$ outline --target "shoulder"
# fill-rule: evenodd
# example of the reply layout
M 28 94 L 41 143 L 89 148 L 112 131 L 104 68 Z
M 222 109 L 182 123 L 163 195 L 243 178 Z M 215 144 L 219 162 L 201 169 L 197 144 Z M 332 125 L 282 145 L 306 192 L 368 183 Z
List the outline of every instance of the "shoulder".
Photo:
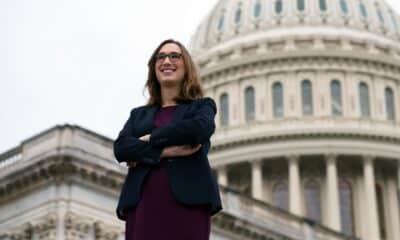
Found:
M 215 113 L 217 110 L 216 104 L 214 100 L 215 99 L 213 99 L 209 97 L 201 97 L 203 98 L 199 98 L 193 101 L 193 104 L 197 105 L 197 107 L 211 107 Z
M 141 105 L 143 106 L 140 106 L 132 108 L 130 112 L 132 116 L 133 115 L 136 114 L 146 109 L 150 108 L 150 107 L 146 105 Z

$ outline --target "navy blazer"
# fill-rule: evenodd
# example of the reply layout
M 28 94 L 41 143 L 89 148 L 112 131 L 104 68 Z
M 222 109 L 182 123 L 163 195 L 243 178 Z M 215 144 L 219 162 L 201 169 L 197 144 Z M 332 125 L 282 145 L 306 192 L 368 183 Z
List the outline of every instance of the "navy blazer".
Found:
M 222 209 L 218 186 L 209 164 L 207 155 L 210 147 L 210 138 L 215 130 L 214 120 L 216 112 L 216 105 L 213 99 L 206 97 L 179 104 L 177 107 L 170 123 L 160 128 L 155 128 L 154 123 L 155 114 L 160 107 L 159 105 L 137 107 L 132 110 L 129 118 L 114 143 L 114 154 L 118 162 L 138 162 L 137 166 L 129 169 L 128 173 L 122 186 L 117 209 L 118 219 L 125 220 L 125 213 L 136 206 L 140 198 L 141 187 L 146 176 L 151 169 L 160 163 L 160 155 L 163 148 L 168 146 L 189 144 L 193 145 L 202 144 L 201 148 L 196 152 L 188 156 L 174 157 L 167 157 L 167 163 L 168 175 L 173 195 L 177 201 L 185 205 L 206 205 L 213 215 Z M 145 134 L 151 134 L 149 142 L 137 139 Z

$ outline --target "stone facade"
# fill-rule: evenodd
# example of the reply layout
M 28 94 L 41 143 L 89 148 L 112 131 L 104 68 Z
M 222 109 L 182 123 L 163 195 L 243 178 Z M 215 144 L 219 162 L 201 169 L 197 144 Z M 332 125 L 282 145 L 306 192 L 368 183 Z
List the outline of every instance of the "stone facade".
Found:
M 54 127 L 24 141 L 17 147 L 0 155 L 0 240 L 39 240 L 43 239 L 66 240 L 124 240 L 124 222 L 118 220 L 115 213 L 118 196 L 127 168 L 124 164 L 118 164 L 112 154 L 112 140 L 78 126 L 65 125 Z M 344 235 L 316 223 L 304 219 L 226 187 L 221 186 L 221 193 L 224 210 L 212 219 L 212 239 L 218 240 L 223 239 L 245 240 L 260 239 L 282 240 L 287 239 L 324 239 L 328 236 L 334 240 L 346 239 Z

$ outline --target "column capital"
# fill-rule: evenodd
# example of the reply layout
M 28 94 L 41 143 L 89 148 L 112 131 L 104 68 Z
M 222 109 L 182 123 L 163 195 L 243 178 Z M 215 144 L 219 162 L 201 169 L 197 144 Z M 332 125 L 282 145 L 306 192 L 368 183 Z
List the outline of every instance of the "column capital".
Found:
M 262 158 L 255 158 L 248 160 L 249 163 L 254 164 L 260 164 L 264 161 L 263 160 Z
M 298 155 L 286 155 L 285 158 L 289 161 L 298 161 L 300 158 L 300 156 Z
M 324 156 L 326 160 L 332 159 L 335 160 L 337 159 L 339 154 L 335 153 L 325 153 Z
M 219 165 L 221 166 L 216 166 L 215 168 L 217 171 L 222 170 L 226 170 L 227 166 L 228 165 Z
M 365 161 L 372 161 L 377 157 L 373 155 L 365 154 L 367 155 L 362 155 L 362 159 Z

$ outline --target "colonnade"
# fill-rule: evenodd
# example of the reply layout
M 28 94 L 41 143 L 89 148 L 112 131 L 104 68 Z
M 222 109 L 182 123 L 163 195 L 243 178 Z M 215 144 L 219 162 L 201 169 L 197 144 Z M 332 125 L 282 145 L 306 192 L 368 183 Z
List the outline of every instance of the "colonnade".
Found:
M 364 202 L 364 209 L 361 210 L 362 222 L 365 225 L 362 231 L 366 238 L 372 240 L 381 239 L 376 192 L 376 185 L 374 165 L 375 157 L 367 155 L 362 157 L 362 188 L 361 190 L 362 196 L 360 200 Z M 324 224 L 334 230 L 341 231 L 340 201 L 339 184 L 337 165 L 338 156 L 334 154 L 329 154 L 324 156 L 325 166 L 325 182 L 326 216 Z M 399 205 L 398 193 L 400 185 L 400 163 L 397 166 L 397 184 L 396 179 L 388 180 L 385 193 L 387 193 L 386 200 L 387 206 L 385 206 L 386 212 L 390 214 L 388 217 L 390 224 L 386 224 L 385 230 L 390 233 L 384 238 L 387 239 L 400 239 L 400 229 L 395 226 L 400 226 Z M 303 216 L 302 188 L 300 172 L 300 156 L 296 155 L 286 156 L 288 167 L 289 210 L 292 214 Z M 264 181 L 262 167 L 263 163 L 262 159 L 251 159 L 251 189 L 252 197 L 256 199 L 263 200 L 268 199 L 263 189 Z M 229 187 L 228 178 L 228 170 L 229 166 L 223 166 L 217 167 L 219 184 Z

